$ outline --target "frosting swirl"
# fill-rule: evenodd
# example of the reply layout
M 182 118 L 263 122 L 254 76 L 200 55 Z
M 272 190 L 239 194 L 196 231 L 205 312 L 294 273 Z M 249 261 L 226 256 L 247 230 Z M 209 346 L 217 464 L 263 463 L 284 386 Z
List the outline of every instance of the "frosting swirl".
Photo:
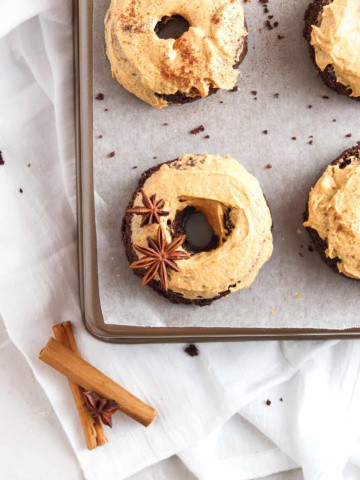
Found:
M 334 0 L 323 8 L 321 22 L 320 26 L 312 25 L 311 43 L 315 51 L 315 60 L 321 71 L 324 71 L 328 65 L 332 65 L 338 82 L 351 89 L 350 97 L 360 97 L 360 4 L 359 0 Z
M 165 107 L 169 103 L 159 95 L 169 95 L 181 92 L 190 97 L 200 96 L 205 98 L 208 94 L 210 87 L 226 89 L 231 89 L 235 84 L 239 73 L 233 66 L 239 58 L 244 44 L 243 38 L 247 35 L 243 8 L 240 0 L 201 0 L 195 1 L 183 0 L 112 0 L 105 19 L 105 35 L 107 55 L 111 64 L 112 74 L 125 88 L 146 102 L 158 108 Z M 190 29 L 177 39 L 160 39 L 155 32 L 156 24 L 165 16 L 182 15 L 190 24 Z
M 360 279 L 360 158 L 356 156 L 349 156 L 345 163 L 338 163 L 327 168 L 310 193 L 308 205 L 308 220 L 304 223 L 304 227 L 309 227 L 317 231 L 319 235 L 327 244 L 326 256 L 331 259 L 337 258 L 341 261 L 337 265 L 338 271 L 349 277 Z
M 169 215 L 160 219 L 168 242 L 172 240 L 171 224 L 177 213 L 190 206 L 204 213 L 219 240 L 219 245 L 214 249 L 193 254 L 189 259 L 176 261 L 180 272 L 169 271 L 169 290 L 182 294 L 186 299 L 213 298 L 226 291 L 234 292 L 239 289 L 248 287 L 253 281 L 264 263 L 270 258 L 273 248 L 271 229 L 272 221 L 269 209 L 257 179 L 246 171 L 236 160 L 229 156 L 224 158 L 217 155 L 191 155 L 187 154 L 173 162 L 161 165 L 144 183 L 143 188 L 147 195 L 156 194 L 165 200 L 165 207 Z M 156 238 L 157 224 L 141 226 L 141 218 L 134 215 L 131 219 L 131 240 L 133 244 L 147 245 L 147 237 Z M 133 207 L 142 206 L 142 196 L 139 191 L 134 202 Z

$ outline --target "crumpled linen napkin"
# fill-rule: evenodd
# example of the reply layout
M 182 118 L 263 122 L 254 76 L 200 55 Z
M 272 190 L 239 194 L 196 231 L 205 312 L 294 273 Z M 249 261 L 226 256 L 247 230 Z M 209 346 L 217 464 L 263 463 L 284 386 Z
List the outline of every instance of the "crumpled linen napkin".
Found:
M 11 338 L 26 358 L 53 406 L 75 451 L 87 479 L 127 478 L 176 454 L 195 476 L 207 480 L 221 476 L 228 479 L 246 480 L 302 466 L 308 479 L 340 479 L 342 470 L 351 454 L 353 465 L 358 465 L 356 425 L 357 418 L 356 403 L 358 399 L 359 342 L 310 342 L 226 343 L 199 345 L 200 356 L 192 358 L 185 354 L 182 345 L 151 345 L 129 346 L 104 344 L 94 339 L 85 330 L 80 319 L 77 280 L 75 193 L 75 173 L 71 6 L 71 0 L 17 0 L 0 4 L 0 146 L 5 162 L 0 168 L 0 310 Z M 158 418 L 148 430 L 119 414 L 109 435 L 110 444 L 91 452 L 86 450 L 76 411 L 66 380 L 36 359 L 50 335 L 52 324 L 66 320 L 72 320 L 80 351 L 85 358 L 159 411 Z M 271 405 L 266 405 L 266 400 L 272 396 Z

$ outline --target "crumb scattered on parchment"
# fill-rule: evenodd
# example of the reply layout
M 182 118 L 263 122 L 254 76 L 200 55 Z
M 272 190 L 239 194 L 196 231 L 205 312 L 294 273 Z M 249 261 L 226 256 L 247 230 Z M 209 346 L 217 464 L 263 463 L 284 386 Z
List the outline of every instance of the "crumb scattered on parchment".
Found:
M 301 297 L 301 295 L 299 294 L 297 294 L 293 297 L 296 299 L 300 299 Z
M 189 133 L 193 135 L 197 135 L 199 133 L 204 131 L 205 129 L 204 125 L 201 125 L 191 130 L 190 131 Z
M 271 308 L 270 310 L 270 314 L 272 317 L 275 313 L 275 312 L 274 308 Z
M 1 150 L 0 153 L 0 165 L 4 165 L 5 163 L 4 159 L 3 158 Z
M 272 164 L 268 163 L 270 164 L 268 164 L 264 167 L 267 169 L 271 169 L 272 168 Z
M 103 100 L 104 98 L 104 94 L 99 92 L 99 94 L 98 92 L 95 98 L 97 99 L 95 100 Z
M 108 156 L 110 158 L 115 157 L 116 154 L 115 151 L 113 151 L 109 153 Z
M 271 404 L 271 402 L 268 398 L 265 403 L 266 403 L 267 406 L 270 406 Z

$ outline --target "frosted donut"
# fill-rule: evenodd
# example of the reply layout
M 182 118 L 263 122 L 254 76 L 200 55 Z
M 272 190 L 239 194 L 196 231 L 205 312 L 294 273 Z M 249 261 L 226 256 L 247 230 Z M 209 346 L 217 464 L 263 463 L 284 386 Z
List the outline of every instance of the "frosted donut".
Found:
M 162 108 L 172 103 L 179 104 L 205 97 L 219 89 L 231 90 L 235 86 L 239 72 L 237 68 L 246 55 L 247 49 L 247 31 L 243 8 L 240 0 L 112 0 L 105 18 L 105 30 L 106 52 L 111 65 L 112 75 L 121 85 L 144 101 L 158 108 Z M 178 38 L 162 39 L 157 34 L 158 25 L 175 16 L 182 16 L 189 24 L 189 29 Z
M 249 287 L 256 277 L 264 263 L 270 258 L 273 248 L 271 215 L 258 180 L 233 158 L 207 154 L 197 155 L 187 154 L 173 161 L 158 165 L 143 173 L 128 205 L 123 222 L 123 238 L 127 257 L 134 272 L 142 277 L 143 282 L 175 303 L 207 305 L 213 301 L 241 289 Z M 214 233 L 208 245 L 200 249 L 192 246 L 187 235 L 186 225 L 189 215 L 197 211 L 203 212 Z M 157 250 L 164 252 L 158 257 Z

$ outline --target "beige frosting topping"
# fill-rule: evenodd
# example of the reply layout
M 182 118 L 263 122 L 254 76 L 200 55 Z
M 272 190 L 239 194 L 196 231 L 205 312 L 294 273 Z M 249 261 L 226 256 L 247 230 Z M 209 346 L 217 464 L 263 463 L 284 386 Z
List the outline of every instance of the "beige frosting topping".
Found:
M 308 221 L 303 225 L 315 229 L 321 238 L 327 242 L 328 247 L 325 253 L 330 259 L 339 258 L 338 268 L 340 272 L 350 277 L 360 279 L 360 158 L 350 157 L 352 163 L 343 168 L 336 165 L 329 166 L 310 193 L 308 206 L 309 214 Z
M 174 94 L 179 91 L 191 97 L 199 95 L 203 97 L 208 95 L 210 86 L 229 90 L 235 85 L 239 72 L 232 67 L 241 54 L 242 38 L 247 36 L 243 8 L 240 0 L 163 0 L 112 0 L 105 19 L 105 35 L 107 55 L 111 63 L 112 75 L 128 90 L 146 102 L 158 108 L 166 106 L 168 102 L 155 94 Z M 153 29 L 164 16 L 182 15 L 190 24 L 189 30 L 176 40 L 159 38 Z
M 173 220 L 177 212 L 191 206 L 204 213 L 219 240 L 219 246 L 210 251 L 193 254 L 189 259 L 177 261 L 179 272 L 169 271 L 169 289 L 189 299 L 202 298 L 212 298 L 228 290 L 232 292 L 247 287 L 252 283 L 263 264 L 270 258 L 273 249 L 271 229 L 272 221 L 269 209 L 257 179 L 246 171 L 237 161 L 229 156 L 224 158 L 217 155 L 192 155 L 188 154 L 169 164 L 164 164 L 147 179 L 143 188 L 148 196 L 155 194 L 166 201 L 164 209 L 170 212 L 169 216 L 161 217 L 161 224 L 164 228 L 167 240 L 173 240 L 168 222 Z M 147 246 L 146 236 L 156 238 L 157 224 L 140 227 L 141 217 L 132 215 L 132 242 Z M 139 192 L 133 206 L 142 206 L 142 197 Z M 229 220 L 232 226 L 229 230 Z
M 316 63 L 323 72 L 329 63 L 333 65 L 337 81 L 344 85 L 352 90 L 351 96 L 360 97 L 360 0 L 333 0 L 333 2 L 323 8 L 321 26 L 312 26 L 311 43 L 314 46 Z

